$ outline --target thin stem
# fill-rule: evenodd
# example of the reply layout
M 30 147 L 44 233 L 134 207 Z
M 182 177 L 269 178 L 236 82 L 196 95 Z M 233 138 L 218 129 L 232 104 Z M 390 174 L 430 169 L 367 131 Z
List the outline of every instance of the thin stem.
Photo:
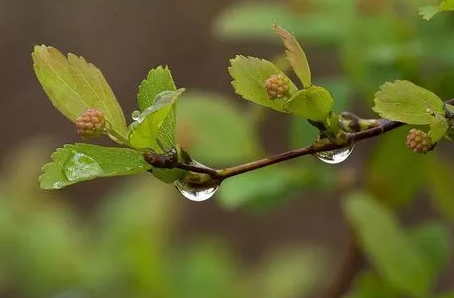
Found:
M 195 165 L 191 165 L 180 162 L 175 163 L 173 167 L 197 173 L 202 173 L 210 175 L 214 179 L 221 181 L 225 179 L 251 171 L 278 163 L 306 155 L 313 154 L 320 152 L 329 151 L 346 147 L 363 140 L 375 137 L 404 125 L 404 123 L 383 119 L 361 119 L 356 117 L 360 123 L 371 127 L 357 132 L 347 133 L 347 140 L 342 144 L 335 144 L 328 140 L 323 139 L 315 142 L 309 146 L 288 151 L 269 157 L 232 167 L 217 170 L 205 167 Z M 355 116 L 350 113 L 343 114 L 353 119 Z M 454 104 L 454 99 L 446 101 L 447 104 Z M 153 164 L 153 162 L 148 161 L 152 166 L 159 167 L 159 164 Z
M 347 144 L 339 145 L 329 142 L 315 143 L 307 147 L 296 149 L 273 156 L 237 166 L 219 170 L 216 172 L 224 179 L 260 168 L 306 155 L 321 152 L 339 149 L 362 140 L 374 137 L 399 127 L 403 125 L 403 123 L 395 121 L 390 121 L 382 118 L 380 125 L 366 130 L 354 133 L 348 134 Z
M 207 174 L 213 177 L 214 178 L 219 178 L 218 172 L 215 170 L 210 168 L 206 168 L 198 166 L 180 163 L 179 163 L 174 167 L 180 169 L 197 173 L 202 173 Z

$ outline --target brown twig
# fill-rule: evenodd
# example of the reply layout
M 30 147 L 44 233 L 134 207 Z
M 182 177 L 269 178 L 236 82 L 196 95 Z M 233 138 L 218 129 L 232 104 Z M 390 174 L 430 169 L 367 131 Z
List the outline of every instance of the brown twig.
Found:
M 363 140 L 375 137 L 404 125 L 405 124 L 397 121 L 392 121 L 385 119 L 380 119 L 372 121 L 378 125 L 358 132 L 348 133 L 346 142 L 340 145 L 332 143 L 328 140 L 317 141 L 309 146 L 292 150 L 269 157 L 232 167 L 217 170 L 205 167 L 195 165 L 191 165 L 180 162 L 174 163 L 173 168 L 177 168 L 182 169 L 196 173 L 202 173 L 210 175 L 214 179 L 221 181 L 225 179 L 251 171 L 285 161 L 306 155 L 312 155 L 319 152 L 329 151 L 346 147 Z M 147 160 L 152 166 L 160 167 L 159 163 L 155 164 Z M 454 99 L 445 102 L 448 104 L 454 104 Z

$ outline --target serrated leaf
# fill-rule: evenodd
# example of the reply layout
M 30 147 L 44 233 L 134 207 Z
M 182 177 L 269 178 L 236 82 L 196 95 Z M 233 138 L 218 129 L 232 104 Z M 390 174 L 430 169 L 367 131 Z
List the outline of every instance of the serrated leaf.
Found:
M 282 40 L 287 50 L 286 49 L 287 58 L 291 65 L 293 69 L 303 84 L 304 88 L 308 88 L 312 86 L 311 78 L 311 74 L 309 64 L 306 56 L 300 45 L 293 35 L 291 34 L 283 28 L 275 24 L 274 30 L 279 36 Z
M 419 13 L 423 18 L 425 20 L 429 20 L 438 13 L 438 6 L 434 5 L 427 5 L 429 6 L 424 6 L 419 8 Z
M 449 230 L 442 224 L 435 222 L 430 222 L 428 223 L 420 224 L 409 231 L 410 240 L 419 247 L 429 261 L 433 272 L 439 272 L 445 268 L 449 261 L 451 249 L 451 235 Z
M 258 147 L 258 136 L 253 128 L 252 121 L 247 117 L 248 115 L 235 106 L 230 103 L 228 98 L 225 98 L 218 94 L 210 93 L 185 93 L 179 102 L 178 107 L 178 142 L 184 149 L 191 153 L 192 157 L 197 160 L 202 160 L 208 164 L 219 165 L 232 164 L 251 160 L 257 156 L 260 149 Z
M 444 137 L 449 127 L 447 119 L 441 115 L 437 114 L 436 114 L 433 120 L 430 124 L 430 130 L 429 134 L 433 144 L 437 143 L 442 137 Z
M 297 91 L 291 99 L 286 103 L 285 108 L 286 111 L 295 115 L 303 116 L 305 118 L 314 121 L 323 121 L 327 119 L 329 115 L 333 108 L 334 100 L 330 92 L 323 87 L 315 86 L 307 88 Z
M 108 123 L 107 129 L 114 135 L 122 139 L 126 139 L 127 129 L 125 118 L 123 112 L 110 87 L 99 69 L 92 64 L 87 62 L 84 58 L 69 54 L 67 58 L 56 48 L 40 45 L 42 46 L 35 46 L 32 56 L 34 63 L 34 68 L 36 75 L 44 90 L 55 107 L 64 115 L 73 122 L 79 116 L 88 108 L 95 108 L 103 112 Z
M 68 144 L 63 147 L 56 150 L 52 155 L 52 161 L 43 167 L 43 173 L 40 177 L 40 186 L 44 189 L 59 189 L 76 183 L 101 177 L 106 177 L 135 174 L 149 170 L 151 167 L 144 159 L 141 153 L 135 150 L 123 148 L 111 148 L 94 145 L 80 143 L 72 145 Z
M 161 93 L 165 91 L 175 91 L 177 90 L 170 71 L 168 67 L 158 66 L 157 68 L 150 70 L 148 74 L 146 79 L 142 81 L 139 87 L 139 91 L 137 96 L 139 109 L 142 111 L 151 106 L 155 101 L 157 96 Z
M 167 126 L 163 125 L 164 121 L 175 108 L 178 98 L 185 89 L 180 89 L 176 91 L 164 91 L 157 96 L 155 102 L 138 116 L 138 120 L 130 125 L 129 142 L 131 146 L 140 149 L 150 148 L 157 152 L 161 153 L 170 149 L 175 146 L 175 125 L 176 121 L 174 118 L 167 122 Z M 164 147 L 162 150 L 160 144 Z
M 359 244 L 369 258 L 374 264 L 381 275 L 398 289 L 413 297 L 426 297 L 429 291 L 434 277 L 431 271 L 426 258 L 419 248 L 414 246 L 400 226 L 397 220 L 391 210 L 382 205 L 366 194 L 360 193 L 349 195 L 345 202 L 344 208 L 347 218 L 359 236 Z
M 442 2 L 437 6 L 433 5 L 420 7 L 419 12 L 419 14 L 423 16 L 423 19 L 428 20 L 429 20 L 438 13 L 441 12 L 446 11 L 450 11 L 454 10 L 454 0 L 445 0 Z
M 434 115 L 438 114 L 442 115 L 444 114 L 443 105 L 443 101 L 436 95 L 430 91 L 416 85 L 409 81 L 397 80 L 396 81 L 383 84 L 375 95 L 375 106 L 373 110 L 378 113 L 381 117 L 410 124 L 420 125 L 431 124 L 434 120 Z
M 230 59 L 231 66 L 227 69 L 234 80 L 232 84 L 237 94 L 241 95 L 245 99 L 256 103 L 263 106 L 268 107 L 281 112 L 285 112 L 284 109 L 285 98 L 277 98 L 272 100 L 269 98 L 265 88 L 265 81 L 272 75 L 276 75 L 281 74 L 288 79 L 286 75 L 272 63 L 266 60 L 260 59 L 253 57 L 246 57 L 238 55 L 235 59 Z M 295 85 L 289 80 L 289 95 L 293 94 L 297 89 Z

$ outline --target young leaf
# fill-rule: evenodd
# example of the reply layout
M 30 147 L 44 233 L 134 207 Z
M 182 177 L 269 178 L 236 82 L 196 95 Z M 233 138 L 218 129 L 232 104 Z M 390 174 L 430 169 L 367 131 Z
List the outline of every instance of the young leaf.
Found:
M 382 275 L 398 289 L 403 291 L 410 296 L 419 298 L 426 297 L 433 281 L 433 274 L 426 258 L 419 248 L 413 245 L 399 225 L 391 210 L 385 207 L 366 194 L 357 193 L 349 196 L 345 202 L 344 208 L 347 217 L 359 236 L 360 244 L 363 249 Z
M 161 92 L 168 91 L 176 91 L 176 87 L 174 82 L 170 71 L 168 67 L 159 66 L 157 68 L 150 70 L 145 80 L 143 80 L 139 87 L 139 91 L 137 96 L 138 102 L 139 110 L 142 111 L 149 107 L 155 102 L 156 98 Z
M 281 112 L 285 112 L 284 108 L 285 98 L 270 99 L 265 88 L 265 82 L 272 75 L 276 75 L 281 74 L 289 80 L 289 94 L 292 95 L 297 89 L 295 85 L 286 77 L 284 73 L 280 70 L 271 62 L 253 57 L 246 57 L 238 55 L 235 59 L 230 59 L 231 66 L 227 69 L 234 80 L 232 84 L 237 94 L 241 95 L 245 99 L 256 103 L 263 106 L 268 107 Z
M 334 99 L 329 91 L 322 87 L 317 86 L 313 86 L 308 88 L 305 88 L 296 92 L 292 98 L 286 103 L 285 108 L 286 111 L 296 115 L 302 116 L 307 119 L 314 121 L 322 121 L 326 120 L 333 108 Z
M 127 129 L 125 118 L 123 112 L 110 87 L 103 76 L 100 70 L 93 65 L 87 62 L 84 58 L 69 54 L 67 58 L 55 48 L 42 45 L 40 46 L 35 46 L 32 56 L 34 63 L 34 68 L 36 75 L 44 90 L 55 107 L 70 120 L 74 122 L 76 118 L 82 114 L 87 108 L 95 108 L 103 112 L 108 123 L 107 129 L 114 135 L 120 136 L 121 138 L 126 139 Z
M 175 118 L 170 119 L 166 126 L 163 125 L 164 121 L 175 108 L 178 97 L 180 96 L 184 89 L 180 89 L 176 91 L 165 91 L 159 94 L 152 106 L 149 107 L 139 115 L 138 119 L 130 125 L 129 141 L 130 145 L 136 148 L 151 148 L 157 152 L 164 153 L 160 145 L 162 144 L 164 150 L 168 150 L 175 146 Z
M 100 177 L 106 177 L 135 174 L 149 170 L 151 167 L 144 159 L 141 153 L 135 150 L 123 148 L 110 148 L 94 145 L 80 143 L 73 145 L 68 144 L 61 148 L 57 149 L 52 155 L 52 161 L 44 166 L 42 175 L 40 177 L 40 185 L 42 189 L 59 189 L 83 181 L 89 180 Z
M 439 97 L 430 91 L 416 85 L 409 81 L 397 80 L 392 83 L 388 82 L 384 84 L 379 88 L 382 89 L 375 94 L 375 106 L 373 110 L 378 113 L 381 117 L 410 124 L 423 125 L 433 123 L 435 114 L 444 115 L 443 102 Z
M 446 133 L 449 127 L 448 122 L 444 116 L 437 114 L 436 115 L 433 120 L 430 124 L 430 132 L 429 134 L 431 138 L 433 144 L 437 143 Z
M 454 10 L 454 0 L 445 0 L 442 2 L 437 6 L 433 5 L 421 7 L 419 10 L 420 15 L 422 15 L 424 20 L 429 20 L 438 13 L 441 12 L 446 11 L 450 11 Z
M 304 88 L 308 88 L 312 86 L 311 77 L 310 67 L 305 54 L 295 37 L 283 28 L 275 24 L 274 31 L 279 35 L 287 49 L 286 52 L 288 61 L 289 61 L 293 68 L 293 69 L 303 84 Z
M 439 12 L 438 10 L 438 6 L 434 5 L 427 5 L 429 6 L 424 6 L 419 8 L 419 13 L 423 18 L 425 20 L 429 20 L 433 17 Z

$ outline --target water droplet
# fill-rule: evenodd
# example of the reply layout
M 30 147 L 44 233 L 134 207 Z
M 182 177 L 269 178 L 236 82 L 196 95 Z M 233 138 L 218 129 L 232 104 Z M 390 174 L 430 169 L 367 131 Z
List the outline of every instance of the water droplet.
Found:
M 213 181 L 207 181 L 210 183 L 199 184 L 201 183 L 196 183 L 189 178 L 192 178 L 188 175 L 174 182 L 174 185 L 183 196 L 190 200 L 199 202 L 207 200 L 211 198 L 215 194 L 218 189 L 219 185 L 214 183 Z M 205 166 L 193 160 L 191 162 L 192 165 L 196 165 L 200 167 L 205 167 Z M 198 175 L 197 173 L 193 175 Z
M 99 176 L 103 174 L 103 171 L 99 164 L 93 160 L 93 159 L 86 155 L 78 152 L 74 152 L 74 154 L 71 159 L 68 160 L 64 165 L 64 174 L 69 181 L 78 181 L 93 177 Z
M 320 152 L 313 154 L 322 161 L 329 164 L 335 164 L 340 163 L 344 161 L 349 157 L 352 152 L 354 148 L 354 143 L 353 145 L 343 148 L 330 151 Z
M 218 188 L 218 185 L 203 186 L 191 184 L 182 179 L 183 180 L 177 180 L 174 184 L 175 186 L 180 192 L 183 196 L 192 201 L 196 201 L 199 202 L 207 200 L 211 198 L 216 192 Z
M 137 110 L 136 110 L 132 112 L 131 116 L 134 121 L 140 120 L 139 119 L 141 112 Z

